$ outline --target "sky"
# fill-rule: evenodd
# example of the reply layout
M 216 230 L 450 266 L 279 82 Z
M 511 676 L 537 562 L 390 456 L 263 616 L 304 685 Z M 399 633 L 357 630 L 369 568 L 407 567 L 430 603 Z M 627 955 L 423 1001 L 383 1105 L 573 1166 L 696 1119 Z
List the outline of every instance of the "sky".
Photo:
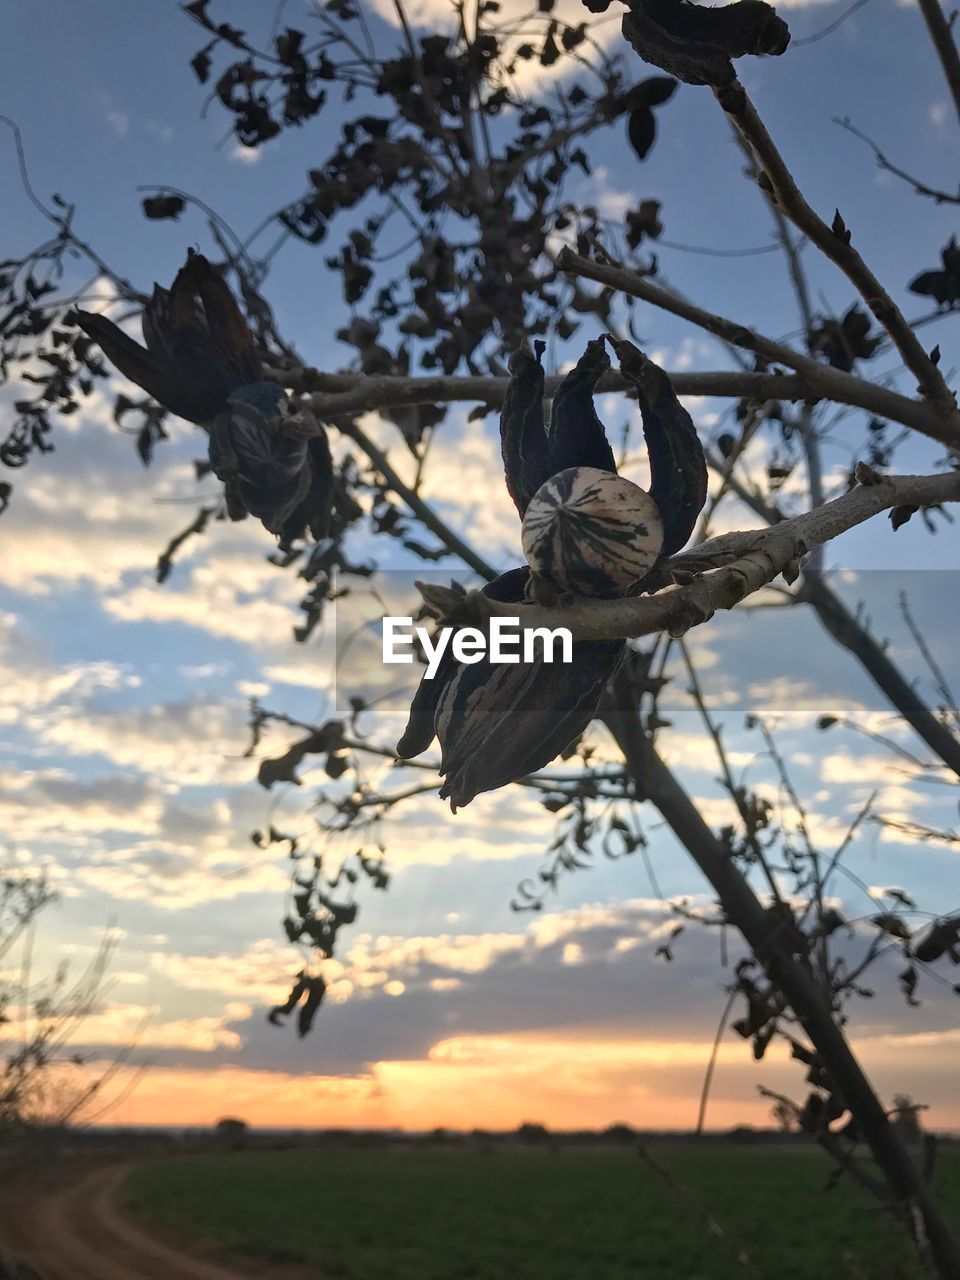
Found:
M 320 768 L 303 770 L 301 787 L 268 794 L 257 786 L 244 725 L 251 695 L 303 721 L 326 719 L 358 688 L 387 694 L 370 729 L 387 742 L 405 717 L 412 681 L 379 668 L 362 645 L 335 656 L 354 619 L 348 605 L 305 646 L 292 641 L 300 586 L 268 561 L 272 539 L 252 522 L 216 528 L 184 550 L 167 584 L 155 583 L 155 557 L 210 490 L 193 477 L 203 439 L 180 421 L 148 471 L 111 419 L 111 398 L 100 394 L 56 428 L 56 451 L 17 475 L 15 500 L 0 524 L 0 846 L 13 865 L 46 870 L 60 897 L 39 922 L 34 952 L 38 980 L 62 958 L 79 974 L 109 929 L 114 948 L 107 991 L 75 1041 L 96 1065 L 138 1036 L 134 1060 L 150 1067 L 108 1116 L 110 1122 L 208 1124 L 229 1113 L 259 1124 L 508 1127 L 529 1119 L 567 1128 L 624 1121 L 648 1127 L 690 1128 L 738 946 L 709 929 L 687 928 L 667 964 L 655 954 L 675 923 L 668 899 L 710 908 L 708 887 L 654 812 L 641 811 L 650 859 L 605 860 L 566 881 L 536 919 L 510 911 L 516 885 L 542 867 L 554 822 L 528 791 L 488 794 L 454 817 L 433 793 L 399 808 L 385 828 L 390 891 L 365 895 L 356 927 L 346 932 L 314 1034 L 302 1042 L 264 1019 L 303 961 L 280 930 L 290 866 L 248 838 L 269 821 L 315 839 L 311 797 L 325 779 Z M 204 37 L 171 0 L 135 7 L 115 0 L 38 0 L 3 7 L 0 111 L 20 124 L 34 190 L 76 202 L 76 231 L 143 289 L 171 279 L 190 244 L 210 248 L 202 215 L 150 224 L 138 213 L 143 185 L 167 183 L 199 195 L 244 234 L 303 186 L 305 171 L 334 144 L 325 119 L 252 151 L 241 148 L 187 66 Z M 919 200 L 834 121 L 847 116 L 920 177 L 949 186 L 958 161 L 956 123 L 918 12 L 913 5 L 871 0 L 827 37 L 804 45 L 843 13 L 834 3 L 789 6 L 795 44 L 784 58 L 743 65 L 743 77 L 812 204 L 829 218 L 839 206 L 862 252 L 912 317 L 925 308 L 903 290 L 957 227 L 952 210 Z M 824 643 L 811 614 L 771 609 L 723 615 L 689 641 L 737 770 L 775 804 L 784 802 L 747 715 L 760 714 L 774 727 L 819 847 L 829 855 L 874 789 L 878 814 L 955 826 L 956 789 L 911 783 L 896 755 L 855 729 L 816 730 L 819 715 L 838 715 L 922 754 L 857 665 Z M 684 86 L 659 116 L 660 141 L 642 166 L 624 146 L 622 123 L 597 136 L 589 196 L 611 218 L 649 195 L 663 201 L 664 238 L 675 245 L 745 250 L 771 244 L 772 224 L 709 93 Z M 947 524 L 932 538 L 917 519 L 894 536 L 885 520 L 842 536 L 826 555 L 838 591 L 865 610 L 909 678 L 930 695 L 930 681 L 898 610 L 902 589 L 948 678 L 956 682 L 956 532 Z M 892 959 L 873 974 L 874 997 L 854 1008 L 855 1045 L 885 1098 L 902 1088 L 931 1105 L 930 1124 L 960 1129 L 955 1070 L 960 1004 L 947 985 L 925 982 L 917 1009 L 903 1005 Z M 499 477 L 495 419 L 468 423 L 466 406 L 452 411 L 434 448 L 423 495 L 497 565 L 516 562 L 519 530 Z M 960 867 L 950 846 L 910 843 L 868 822 L 851 848 L 834 891 L 851 921 L 875 914 L 883 887 L 905 887 L 925 912 L 946 912 L 960 903 Z M 777 336 L 796 333 L 797 318 L 779 255 L 717 257 L 660 246 L 663 277 L 702 304 Z M 280 325 L 320 369 L 344 367 L 352 353 L 333 337 L 348 316 L 318 250 L 291 241 L 277 257 L 266 290 Z M 758 1084 L 801 1097 L 802 1080 L 776 1046 L 757 1064 L 743 1040 L 725 1039 L 707 1117 L 711 1127 L 768 1121 Z M 730 819 L 711 747 L 676 664 L 659 746 L 716 828 Z M 689 326 L 642 307 L 636 317 L 647 349 L 671 369 L 726 367 L 728 354 Z M 2 257 L 24 252 L 45 230 L 18 183 L 12 137 L 0 127 Z M 805 252 L 819 309 L 837 315 L 853 301 L 849 284 Z M 825 443 L 828 483 L 839 487 L 864 427 L 844 420 Z M 925 328 L 949 375 L 957 368 L 955 315 Z M 216 16 L 261 33 L 268 6 L 236 0 Z M 706 439 L 723 429 L 722 404 L 687 402 Z M 917 472 L 937 465 L 935 447 L 911 440 L 897 464 Z M 369 414 L 363 424 L 411 472 L 393 427 Z M 599 406 L 613 434 L 630 412 L 610 395 Z M 756 523 L 735 505 L 723 508 L 717 530 Z M 397 789 L 411 778 L 384 765 L 369 777 Z M 311 22 L 306 1 L 288 0 L 283 22 Z M 432 30 L 441 0 L 425 0 L 416 19 Z M 551 347 L 552 367 L 563 368 L 577 352 Z M 750 464 L 764 469 L 771 445 L 759 440 Z M 409 594 L 408 574 L 378 585 Z M 870 373 L 895 373 L 888 355 Z M 379 37 L 390 27 L 368 8 Z

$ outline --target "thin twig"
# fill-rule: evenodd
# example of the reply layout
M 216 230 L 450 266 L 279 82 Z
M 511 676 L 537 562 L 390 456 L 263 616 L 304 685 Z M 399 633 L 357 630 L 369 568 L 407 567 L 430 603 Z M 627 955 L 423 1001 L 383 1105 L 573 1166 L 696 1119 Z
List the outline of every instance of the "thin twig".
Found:
M 730 1231 L 719 1223 L 713 1215 L 671 1174 L 655 1159 L 645 1145 L 639 1144 L 637 1153 L 654 1172 L 669 1192 L 687 1206 L 706 1228 L 711 1237 L 719 1241 L 723 1249 L 733 1261 L 755 1280 L 763 1280 L 763 1276 L 742 1245 Z
M 497 576 L 496 571 L 449 527 L 398 475 L 385 455 L 359 426 L 353 423 L 343 422 L 338 424 L 342 433 L 355 441 L 364 451 L 374 466 L 383 476 L 387 483 L 404 501 L 413 513 L 457 555 L 483 578 L 490 580 Z
M 850 824 L 844 837 L 833 854 L 823 873 L 822 884 L 825 893 L 828 883 L 859 828 L 868 816 L 876 800 L 878 792 L 873 791 Z M 802 925 L 806 917 L 806 910 L 798 923 Z
M 944 703 L 945 707 L 951 714 L 957 727 L 960 728 L 960 709 L 943 673 L 932 652 L 923 634 L 917 625 L 910 610 L 906 590 L 899 593 L 899 603 L 902 615 L 911 634 L 934 679 L 937 690 Z
M 690 682 L 690 693 L 699 710 L 703 722 L 713 742 L 723 775 L 724 785 L 743 823 L 747 841 L 757 863 L 762 870 L 769 886 L 774 901 L 782 904 L 783 900 L 777 883 L 756 833 L 755 825 L 751 820 L 745 801 L 743 789 L 736 785 L 723 743 L 721 731 L 712 718 L 705 699 L 688 646 L 681 637 L 679 644 Z
M 739 992 L 739 988 L 734 988 L 729 994 L 719 1020 L 710 1055 L 704 1075 L 699 1102 L 698 1113 L 695 1133 L 698 1137 L 703 1133 L 710 1091 L 720 1048 L 730 1015 Z
M 878 167 L 889 172 L 912 186 L 916 194 L 933 199 L 938 204 L 960 204 L 960 191 L 956 194 L 951 194 L 939 189 L 930 187 L 890 161 L 875 141 L 852 124 L 848 118 L 835 118 L 835 123 L 867 144 L 872 150 Z

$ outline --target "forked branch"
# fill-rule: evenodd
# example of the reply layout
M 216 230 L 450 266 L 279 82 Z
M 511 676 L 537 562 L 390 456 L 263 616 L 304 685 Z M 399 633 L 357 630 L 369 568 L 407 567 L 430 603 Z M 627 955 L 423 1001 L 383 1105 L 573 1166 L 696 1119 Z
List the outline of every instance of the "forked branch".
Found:
M 857 289 L 876 318 L 890 336 L 908 369 L 916 376 L 920 393 L 936 406 L 956 443 L 960 429 L 960 417 L 955 399 L 935 361 L 925 349 L 904 316 L 853 245 L 850 233 L 837 212 L 832 227 L 822 220 L 805 199 L 743 86 L 736 81 L 732 86 L 714 91 L 719 102 L 756 157 L 760 172 L 758 177 L 786 215 L 847 277 Z
M 960 450 L 960 419 L 955 409 L 948 415 L 930 401 L 911 398 L 823 363 L 786 345 L 758 333 L 747 326 L 705 310 L 652 283 L 635 272 L 620 266 L 592 261 L 565 248 L 558 254 L 558 266 L 566 272 L 612 287 L 687 320 L 723 340 L 768 360 L 782 364 L 798 372 L 812 392 L 811 398 L 822 398 L 858 407 L 878 416 L 903 423 L 953 449 Z

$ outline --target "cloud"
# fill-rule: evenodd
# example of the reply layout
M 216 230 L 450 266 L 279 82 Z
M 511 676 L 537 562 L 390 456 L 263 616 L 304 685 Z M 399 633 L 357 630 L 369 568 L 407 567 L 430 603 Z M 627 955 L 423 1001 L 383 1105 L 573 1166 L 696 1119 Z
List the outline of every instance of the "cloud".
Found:
M 158 823 L 163 803 L 159 786 L 143 778 L 118 775 L 101 777 L 93 780 L 80 780 L 59 769 L 15 773 L 0 771 L 0 819 L 6 830 L 16 830 L 18 840 L 31 840 L 44 833 L 126 831 L 141 831 L 145 825 Z
M 194 512 L 170 503 L 171 498 L 201 497 L 188 455 L 203 452 L 202 444 L 167 445 L 157 455 L 169 465 L 145 472 L 128 438 L 122 438 L 112 420 L 112 407 L 103 393 L 94 393 L 63 430 L 58 422 L 58 450 L 31 469 L 29 481 L 20 485 L 4 518 L 7 526 L 0 554 L 0 567 L 6 587 L 32 595 L 49 595 L 56 583 L 116 590 L 131 571 L 151 576 L 158 555 Z M 192 428 L 188 436 L 171 423 L 171 431 L 184 442 L 198 433 Z M 183 559 L 188 561 L 195 548 L 188 544 Z M 125 385 L 119 380 L 111 384 L 119 392 Z M 182 461 L 175 460 L 178 453 L 188 454 Z
M 284 946 L 272 939 L 262 939 L 251 944 L 240 954 L 225 952 L 207 956 L 158 950 L 151 958 L 151 968 L 185 990 L 210 992 L 233 997 L 259 1000 L 266 1005 L 275 1003 L 301 957 L 296 948 Z
M 251 1011 L 249 1005 L 238 1002 L 227 1006 L 219 1016 L 204 1016 L 192 1018 L 179 1018 L 163 1021 L 158 1018 L 159 1008 L 133 1004 L 111 1003 L 83 1018 L 70 1039 L 71 1052 L 97 1050 L 109 1047 L 134 1047 L 137 1051 L 149 1049 L 176 1049 L 196 1053 L 209 1053 L 217 1049 L 237 1050 L 243 1042 L 241 1036 L 226 1024 L 247 1018 Z M 15 1019 L 10 1026 L 16 1029 L 17 1023 Z
M 178 623 L 203 630 L 210 635 L 256 646 L 288 646 L 303 586 L 292 574 L 283 572 L 263 559 L 264 546 L 243 535 L 226 537 L 198 563 L 182 567 L 174 590 L 165 590 L 150 579 L 104 597 L 103 606 L 112 617 L 125 622 Z
M 697 1100 L 710 1050 L 710 1035 L 689 1039 L 545 1033 L 442 1036 L 418 1059 L 385 1058 L 356 1073 L 330 1074 L 314 1059 L 313 1071 L 258 1070 L 235 1063 L 209 1069 L 156 1067 L 110 1117 L 110 1123 L 213 1124 L 222 1114 L 240 1115 L 254 1125 L 430 1128 L 434 1127 L 507 1129 L 533 1119 L 555 1128 L 602 1127 L 618 1120 L 650 1128 L 689 1129 L 695 1120 Z M 856 1041 L 856 1049 L 887 1100 L 908 1081 L 915 1094 L 935 1103 L 927 1121 L 934 1127 L 956 1126 L 960 1118 L 953 1086 L 952 1057 L 959 1036 L 953 1034 L 885 1034 Z M 802 1098 L 798 1068 L 776 1044 L 759 1064 L 742 1041 L 731 1039 L 721 1044 L 707 1113 L 708 1129 L 742 1124 L 770 1125 L 769 1102 L 757 1095 L 757 1083 Z
M 167 144 L 172 141 L 174 134 L 174 130 L 172 126 L 153 120 L 148 119 L 143 122 L 142 127 L 144 131 L 151 137 L 163 144 Z
M 87 704 L 61 712 L 56 707 L 30 722 L 43 732 L 44 741 L 76 756 L 101 755 L 116 764 L 187 785 L 248 780 L 252 771 L 250 763 L 239 757 L 245 741 L 246 706 L 239 701 L 233 702 L 208 697 L 116 709 Z
M 106 120 L 115 134 L 119 137 L 126 137 L 129 132 L 130 125 L 130 121 L 129 117 L 126 113 L 114 110 L 111 110 L 106 113 Z
M 239 142 L 235 142 L 227 154 L 230 160 L 249 166 L 257 164 L 261 157 L 261 148 L 246 146 Z
M 153 1066 L 127 1095 L 123 1092 L 134 1076 L 132 1071 L 121 1071 L 114 1079 L 111 1096 L 120 1102 L 105 1113 L 106 1124 L 214 1125 L 223 1115 L 237 1116 L 259 1123 L 298 1128 L 315 1122 L 343 1127 L 375 1124 L 387 1115 L 378 1108 L 379 1085 L 375 1079 L 365 1075 L 358 1078 L 328 1077 L 304 1078 L 281 1072 L 261 1072 L 223 1065 L 214 1070 Z M 92 1061 L 87 1070 L 93 1075 L 107 1065 L 105 1061 Z
M 491 425 L 496 417 L 467 423 L 469 407 L 452 405 L 444 428 L 431 445 L 430 464 L 425 470 L 420 491 L 422 497 L 455 529 L 469 529 L 471 545 L 492 559 L 495 566 L 507 567 L 519 559 L 520 523 L 518 515 L 501 480 L 502 472 L 499 444 Z M 397 429 L 375 415 L 369 413 L 362 420 L 365 429 L 382 445 L 396 444 Z M 405 482 L 414 483 L 416 471 L 415 460 L 398 454 L 394 464 Z

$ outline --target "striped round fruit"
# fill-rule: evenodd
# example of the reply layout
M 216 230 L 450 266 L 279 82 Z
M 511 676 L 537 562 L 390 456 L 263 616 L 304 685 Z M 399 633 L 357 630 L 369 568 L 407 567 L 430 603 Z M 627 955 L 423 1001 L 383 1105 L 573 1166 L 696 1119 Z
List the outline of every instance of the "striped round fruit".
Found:
M 573 467 L 559 472 L 544 483 L 530 501 L 523 519 L 522 547 L 535 576 L 562 592 L 599 597 L 614 597 L 622 594 L 649 573 L 659 555 L 663 544 L 663 527 L 656 503 L 645 490 L 613 472 L 590 467 Z

